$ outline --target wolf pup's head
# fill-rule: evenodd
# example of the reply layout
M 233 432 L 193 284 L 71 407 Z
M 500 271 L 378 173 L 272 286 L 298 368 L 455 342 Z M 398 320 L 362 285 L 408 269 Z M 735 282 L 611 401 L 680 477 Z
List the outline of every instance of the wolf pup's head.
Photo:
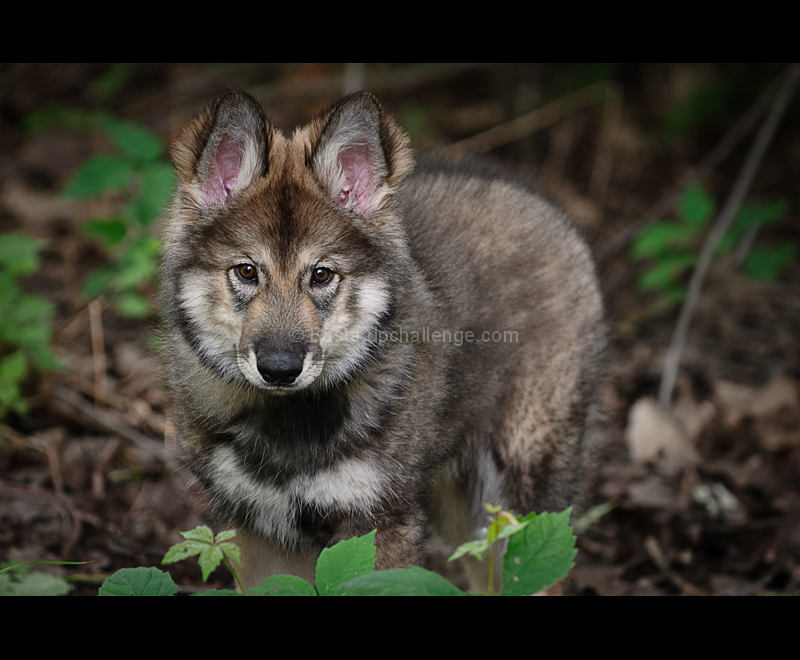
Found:
M 241 92 L 227 92 L 180 133 L 170 150 L 179 177 L 176 192 L 166 220 L 162 281 L 164 310 L 172 327 L 178 330 L 183 351 L 191 351 L 204 366 L 227 381 L 283 393 L 334 384 L 350 377 L 368 362 L 376 343 L 369 338 L 390 319 L 411 266 L 396 203 L 397 189 L 414 165 L 407 137 L 370 93 L 351 95 L 288 137 L 272 127 L 255 98 Z

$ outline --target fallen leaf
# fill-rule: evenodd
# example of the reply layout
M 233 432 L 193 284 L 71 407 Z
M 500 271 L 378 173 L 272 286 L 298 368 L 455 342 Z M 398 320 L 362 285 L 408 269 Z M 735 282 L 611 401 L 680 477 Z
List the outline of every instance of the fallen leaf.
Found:
M 637 463 L 653 462 L 667 474 L 674 474 L 684 468 L 698 464 L 699 456 L 695 448 L 689 441 L 684 430 L 673 416 L 663 410 L 654 399 L 646 397 L 636 402 L 631 408 L 625 436 L 631 460 Z

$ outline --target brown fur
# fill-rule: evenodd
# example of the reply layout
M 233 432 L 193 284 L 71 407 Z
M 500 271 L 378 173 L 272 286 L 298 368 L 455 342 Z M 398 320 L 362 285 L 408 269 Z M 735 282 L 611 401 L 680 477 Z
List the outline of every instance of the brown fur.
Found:
M 182 457 L 208 490 L 218 515 L 242 530 L 248 584 L 277 571 L 312 576 L 314 560 L 323 546 L 376 529 L 378 569 L 425 563 L 430 528 L 452 545 L 472 539 L 484 523 L 484 500 L 518 511 L 562 509 L 580 500 L 588 425 L 604 344 L 602 305 L 588 250 L 563 215 L 517 182 L 471 163 L 424 162 L 412 173 L 414 159 L 405 135 L 372 95 L 348 97 L 288 137 L 271 127 L 253 98 L 231 91 L 182 131 L 171 150 L 180 180 L 166 225 L 163 294 L 169 350 L 168 363 Z

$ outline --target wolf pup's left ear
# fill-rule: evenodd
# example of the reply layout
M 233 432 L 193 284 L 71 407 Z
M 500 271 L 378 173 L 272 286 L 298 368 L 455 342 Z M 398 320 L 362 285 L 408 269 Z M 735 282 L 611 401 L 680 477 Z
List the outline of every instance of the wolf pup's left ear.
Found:
M 235 194 L 248 187 L 257 178 L 265 175 L 269 150 L 267 122 L 259 102 L 247 93 L 236 91 L 229 91 L 220 96 L 202 115 L 190 123 L 179 135 L 171 147 L 171 155 L 180 178 L 185 185 L 184 190 L 200 208 L 207 208 L 228 203 Z
M 372 94 L 363 92 L 348 96 L 327 112 L 320 115 L 310 127 L 310 152 L 308 162 L 330 199 L 339 206 L 370 218 L 387 207 L 396 189 L 413 168 L 414 163 L 408 137 L 385 111 Z

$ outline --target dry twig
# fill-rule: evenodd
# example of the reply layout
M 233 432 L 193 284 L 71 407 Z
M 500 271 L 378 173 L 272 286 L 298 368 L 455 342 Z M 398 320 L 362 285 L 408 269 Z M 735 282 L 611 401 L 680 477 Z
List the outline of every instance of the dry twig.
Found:
M 113 432 L 131 441 L 159 460 L 172 465 L 162 443 L 146 436 L 122 420 L 116 414 L 95 407 L 90 404 L 78 393 L 64 386 L 56 386 L 53 391 L 53 396 L 60 401 L 67 404 L 106 430 Z
M 659 401 L 664 411 L 669 409 L 678 368 L 692 315 L 702 287 L 706 272 L 721 241 L 731 224 L 746 194 L 762 158 L 776 131 L 800 80 L 800 64 L 794 64 L 789 67 L 782 84 L 773 101 L 771 110 L 762 124 L 726 202 L 707 237 L 697 265 L 692 274 L 688 295 L 684 303 L 671 341 L 666 354 L 659 392 Z
M 607 261 L 623 250 L 642 229 L 668 212 L 674 207 L 681 194 L 690 183 L 703 179 L 716 169 L 732 152 L 753 128 L 769 107 L 769 102 L 774 96 L 778 81 L 774 81 L 737 121 L 723 138 L 705 158 L 683 176 L 679 183 L 663 196 L 635 221 L 607 242 L 602 249 L 600 256 L 601 261 Z
M 569 114 L 604 101 L 606 97 L 607 82 L 600 82 L 575 91 L 551 102 L 533 111 L 512 120 L 450 145 L 448 149 L 457 152 L 483 153 L 518 140 L 555 123 Z

